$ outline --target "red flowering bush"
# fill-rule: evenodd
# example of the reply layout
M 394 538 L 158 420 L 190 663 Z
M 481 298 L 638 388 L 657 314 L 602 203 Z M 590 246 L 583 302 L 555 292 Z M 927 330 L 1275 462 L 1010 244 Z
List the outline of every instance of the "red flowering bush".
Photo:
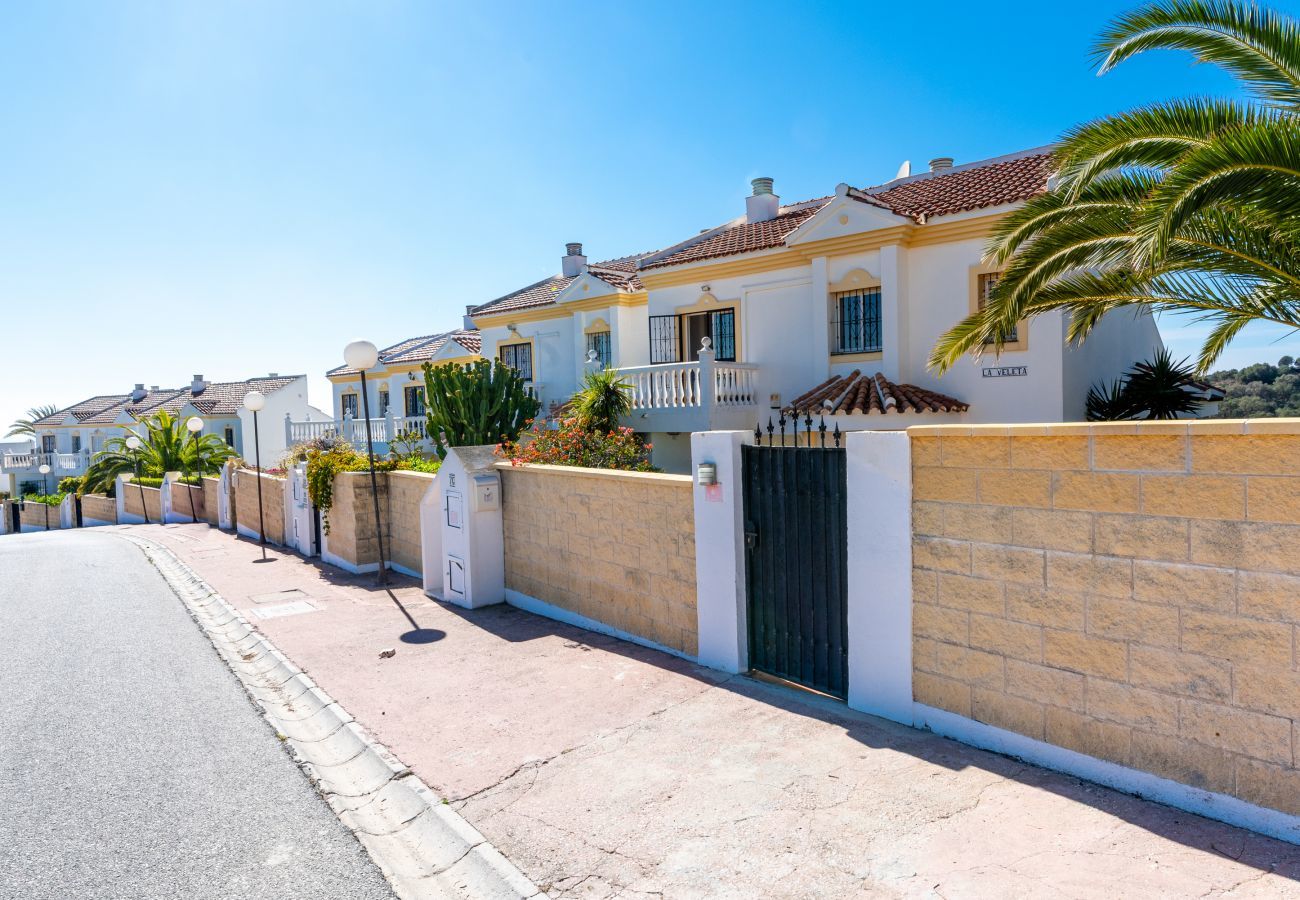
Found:
M 621 427 L 608 431 L 588 431 L 577 418 L 563 419 L 557 429 L 546 428 L 532 434 L 531 439 L 502 443 L 497 448 L 498 455 L 511 461 L 512 465 L 528 463 L 611 469 L 645 472 L 657 471 L 650 463 L 651 445 L 636 436 L 631 428 Z

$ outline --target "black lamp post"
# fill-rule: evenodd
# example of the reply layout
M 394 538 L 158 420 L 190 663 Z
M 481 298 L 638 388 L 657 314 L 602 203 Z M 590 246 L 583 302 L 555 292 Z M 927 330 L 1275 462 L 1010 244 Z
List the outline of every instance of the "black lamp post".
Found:
M 203 426 L 202 420 L 196 416 L 191 416 L 186 423 L 186 427 L 193 437 L 195 461 L 194 466 L 196 473 L 201 476 L 201 464 L 199 458 L 199 433 Z M 187 485 L 186 489 L 189 494 L 193 523 L 197 523 L 196 509 L 192 486 Z
M 43 491 L 43 500 L 48 501 L 49 497 L 48 486 L 48 475 L 51 470 L 49 464 L 42 464 L 37 471 L 42 475 Z M 49 531 L 49 506 L 48 502 L 41 503 L 45 509 L 45 530 Z
M 243 400 L 243 406 L 253 414 L 255 454 L 255 461 L 257 473 L 257 488 L 259 519 L 259 543 L 261 547 L 262 559 L 266 561 L 265 538 L 265 531 L 263 515 L 262 488 L 262 478 L 260 462 L 260 439 L 258 429 L 258 412 L 265 407 L 265 397 L 260 391 L 254 390 L 246 394 Z
M 354 340 L 344 348 L 344 358 L 346 365 L 359 371 L 361 382 L 361 392 L 365 419 L 370 478 L 373 498 L 379 562 L 376 583 L 382 586 L 387 584 L 386 564 L 382 539 L 382 527 L 374 461 L 373 444 L 366 378 L 366 370 L 375 366 L 378 361 L 378 350 L 373 343 L 363 340 Z
M 142 446 L 142 441 L 137 435 L 131 434 L 125 441 L 126 445 L 132 452 L 134 459 L 134 467 L 135 481 L 140 495 L 142 512 L 145 524 L 149 524 L 147 509 L 147 505 L 143 491 L 143 486 L 139 483 L 140 475 L 140 460 L 139 451 Z

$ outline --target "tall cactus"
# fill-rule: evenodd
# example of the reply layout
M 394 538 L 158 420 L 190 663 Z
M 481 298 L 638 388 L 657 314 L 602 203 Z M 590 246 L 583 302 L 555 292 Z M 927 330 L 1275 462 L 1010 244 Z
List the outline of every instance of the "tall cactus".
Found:
M 423 367 L 425 383 L 428 432 L 440 458 L 446 458 L 448 446 L 470 446 L 515 441 L 540 410 L 540 405 L 516 370 L 496 360 L 480 360 L 466 365 L 447 364 L 436 366 L 426 362 Z

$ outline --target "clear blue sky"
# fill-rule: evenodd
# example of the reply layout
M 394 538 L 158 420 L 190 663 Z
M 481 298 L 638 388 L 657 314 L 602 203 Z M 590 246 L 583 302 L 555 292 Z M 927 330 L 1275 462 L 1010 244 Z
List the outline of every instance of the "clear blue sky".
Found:
M 1075 122 L 1174 94 L 1230 91 L 1228 78 L 1172 53 L 1152 55 L 1099 79 L 1087 56 L 1093 34 L 1126 4 L 473 3 L 389 2 L 72 2 L 9 4 L 0 34 L 0 337 L 0 423 L 39 403 L 69 404 L 92 394 L 127 391 L 134 382 L 181 386 L 196 371 L 216 380 L 270 372 L 311 374 L 316 405 L 329 405 L 323 371 L 338 363 L 345 341 L 362 335 L 382 344 L 456 325 L 466 304 L 484 301 L 556 271 L 565 241 L 583 241 L 594 260 L 661 246 L 741 213 L 750 177 L 769 174 L 786 201 L 825 195 L 840 181 L 866 185 L 890 179 L 904 158 L 919 167 L 938 154 L 968 161 L 1047 143 Z M 1296 342 L 1263 330 L 1239 340 L 1224 362 L 1233 366 L 1296 352 Z M 1195 337 L 1168 320 L 1162 328 L 1178 352 L 1192 352 Z

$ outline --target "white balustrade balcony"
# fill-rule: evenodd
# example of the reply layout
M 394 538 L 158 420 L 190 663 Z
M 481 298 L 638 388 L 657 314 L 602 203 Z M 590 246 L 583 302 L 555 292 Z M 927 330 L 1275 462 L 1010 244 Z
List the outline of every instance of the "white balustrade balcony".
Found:
M 55 479 L 82 474 L 86 470 L 92 454 L 87 449 L 73 453 L 45 452 L 5 453 L 0 461 L 0 466 L 5 472 L 38 475 L 40 466 L 47 464 L 50 468 L 49 477 Z
M 702 350 L 698 361 L 623 368 L 618 371 L 631 386 L 632 426 L 638 430 L 695 430 L 712 426 L 736 418 L 735 413 L 743 411 L 747 417 L 758 403 L 758 367 L 750 364 L 714 361 L 712 350 Z
M 290 446 L 317 440 L 342 437 L 351 443 L 356 449 L 365 451 L 367 442 L 366 420 L 346 416 L 341 420 L 294 422 L 286 414 L 285 425 L 286 441 Z M 370 436 L 377 452 L 386 453 L 389 449 L 389 445 L 395 436 L 413 435 L 422 441 L 426 436 L 427 420 L 424 415 L 410 416 L 390 416 L 370 419 Z

